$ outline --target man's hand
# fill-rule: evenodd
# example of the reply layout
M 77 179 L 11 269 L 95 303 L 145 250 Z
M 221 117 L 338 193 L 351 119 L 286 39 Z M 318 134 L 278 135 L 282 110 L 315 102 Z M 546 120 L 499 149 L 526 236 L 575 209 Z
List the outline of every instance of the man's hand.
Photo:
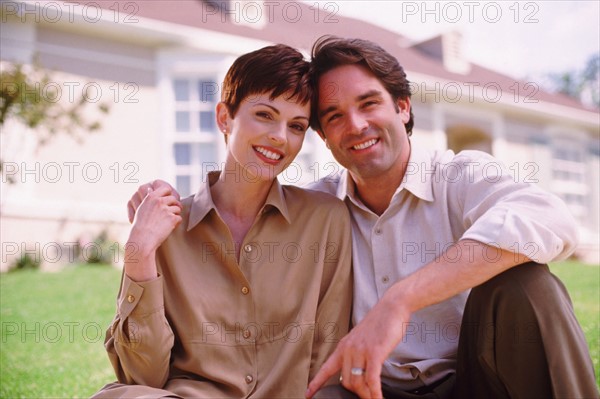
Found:
M 383 398 L 382 394 L 380 376 L 383 363 L 402 338 L 410 318 L 410 312 L 386 295 L 371 310 L 364 319 L 353 328 L 346 337 L 342 339 L 335 350 L 310 383 L 306 395 L 307 399 L 312 397 L 323 384 L 340 370 L 342 377 L 341 382 L 344 387 L 364 399 L 374 399 Z M 357 375 L 360 369 L 364 370 L 364 374 Z M 351 370 L 355 368 L 355 374 Z
M 526 255 L 518 254 L 473 240 L 461 240 L 448 248 L 447 252 L 453 251 L 451 256 L 442 255 L 409 276 L 395 283 L 365 317 L 339 344 L 336 349 L 312 380 L 306 393 L 306 397 L 311 397 L 325 382 L 339 370 L 342 369 L 342 385 L 363 398 L 382 398 L 380 375 L 383 362 L 401 340 L 413 312 L 443 301 L 467 289 L 477 286 L 513 266 L 531 261 Z M 352 368 L 365 369 L 364 375 L 355 375 L 351 373 Z M 488 253 L 495 253 L 494 259 L 490 260 Z
M 127 206 L 128 208 L 128 214 L 129 222 L 133 223 L 135 216 L 137 210 L 140 205 L 146 196 L 149 190 L 156 191 L 163 187 L 168 187 L 170 191 L 169 190 L 169 195 L 172 195 L 179 203 L 180 199 L 179 193 L 168 183 L 162 180 L 154 180 L 154 181 L 141 185 L 128 202 Z M 179 204 L 180 208 L 182 206 Z

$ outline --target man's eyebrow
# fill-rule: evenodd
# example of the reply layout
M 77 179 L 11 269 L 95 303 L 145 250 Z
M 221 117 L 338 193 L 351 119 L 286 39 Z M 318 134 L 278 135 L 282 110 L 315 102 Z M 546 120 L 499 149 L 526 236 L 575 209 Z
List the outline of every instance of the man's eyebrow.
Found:
M 327 114 L 336 110 L 337 108 L 337 106 L 336 105 L 332 105 L 318 112 L 318 117 L 321 118 Z
M 371 97 L 381 97 L 383 93 L 379 90 L 373 89 L 356 97 L 356 101 L 359 102 Z M 335 111 L 338 107 L 335 105 L 331 105 L 323 110 L 319 111 L 318 116 L 320 118 L 331 112 Z
M 361 101 L 370 97 L 379 96 L 379 97 L 382 96 L 382 92 L 378 90 L 373 89 L 365 93 L 360 95 L 357 97 L 357 101 Z

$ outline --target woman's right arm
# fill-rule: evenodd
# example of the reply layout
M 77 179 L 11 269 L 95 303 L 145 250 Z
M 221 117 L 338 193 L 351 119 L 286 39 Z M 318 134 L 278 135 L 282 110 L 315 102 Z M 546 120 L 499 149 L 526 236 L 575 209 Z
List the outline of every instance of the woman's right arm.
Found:
M 165 316 L 162 276 L 158 276 L 155 255 L 159 246 L 181 221 L 180 213 L 181 209 L 178 199 L 173 196 L 168 188 L 162 187 L 154 191 L 149 190 L 139 206 L 128 241 L 125 247 L 125 260 L 123 277 L 117 303 L 117 313 L 106 335 L 105 345 L 118 379 L 120 383 L 145 385 L 162 388 L 168 379 L 169 365 L 174 336 Z

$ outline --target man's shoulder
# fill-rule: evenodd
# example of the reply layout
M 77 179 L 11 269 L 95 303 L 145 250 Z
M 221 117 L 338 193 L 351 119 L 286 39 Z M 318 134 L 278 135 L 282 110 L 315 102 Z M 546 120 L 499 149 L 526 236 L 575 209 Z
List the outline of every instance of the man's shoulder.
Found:
M 452 150 L 449 149 L 445 150 L 438 150 L 427 153 L 433 165 L 442 165 L 451 163 L 460 164 L 470 164 L 478 162 L 484 163 L 497 161 L 497 159 L 490 154 L 479 150 L 463 150 L 457 153 Z
M 457 174 L 464 175 L 468 175 L 473 173 L 477 173 L 483 169 L 488 169 L 490 164 L 495 164 L 500 169 L 504 168 L 503 163 L 496 158 L 486 152 L 475 150 L 464 150 L 457 153 L 451 150 L 442 150 L 429 152 L 425 157 L 421 156 L 421 162 L 431 163 L 428 165 L 415 165 L 419 168 L 423 168 L 427 170 L 431 173 L 443 174 L 444 176 Z
M 316 188 L 312 186 L 299 187 L 294 185 L 282 185 L 284 192 L 287 201 L 307 203 L 308 204 L 318 206 L 318 204 L 336 205 L 343 204 L 341 200 L 336 197 L 335 194 L 327 190 Z
M 332 193 L 325 191 L 291 185 L 282 185 L 288 208 L 292 213 L 305 214 L 311 215 L 311 218 L 317 219 L 327 217 L 345 217 L 348 212 L 346 205 Z
M 340 168 L 333 173 L 331 173 L 324 177 L 318 180 L 309 183 L 303 186 L 303 188 L 313 191 L 318 191 L 327 193 L 334 196 L 337 196 L 340 186 L 345 179 L 344 174 L 345 176 L 344 169 Z

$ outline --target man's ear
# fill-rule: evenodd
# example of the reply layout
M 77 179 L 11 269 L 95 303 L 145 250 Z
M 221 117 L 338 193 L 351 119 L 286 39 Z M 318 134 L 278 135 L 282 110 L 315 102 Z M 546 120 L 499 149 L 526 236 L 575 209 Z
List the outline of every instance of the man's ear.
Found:
M 403 123 L 407 123 L 409 121 L 410 117 L 411 102 L 410 98 L 399 98 L 395 101 L 398 107 L 398 112 L 401 116 Z
M 227 106 L 224 102 L 219 102 L 216 107 L 216 118 L 219 129 L 223 134 L 227 136 L 230 132 L 231 124 L 231 119 L 229 111 Z

